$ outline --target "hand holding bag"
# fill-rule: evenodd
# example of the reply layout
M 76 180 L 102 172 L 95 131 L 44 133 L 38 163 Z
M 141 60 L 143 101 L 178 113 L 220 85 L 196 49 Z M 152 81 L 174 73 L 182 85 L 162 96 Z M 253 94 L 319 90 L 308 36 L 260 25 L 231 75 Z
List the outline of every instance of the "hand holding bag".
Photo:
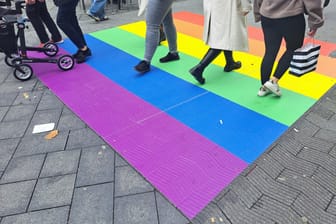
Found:
M 291 74 L 299 77 L 312 71 L 316 70 L 319 55 L 321 46 L 317 44 L 316 43 L 315 45 L 314 40 L 307 43 L 305 44 L 294 52 L 293 57 L 290 63 L 289 72 Z

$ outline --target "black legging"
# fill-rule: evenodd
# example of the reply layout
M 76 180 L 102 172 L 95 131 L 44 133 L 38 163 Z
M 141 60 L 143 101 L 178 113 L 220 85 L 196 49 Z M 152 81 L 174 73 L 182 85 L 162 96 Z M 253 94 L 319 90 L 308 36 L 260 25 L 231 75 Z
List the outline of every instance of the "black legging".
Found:
M 280 48 L 283 37 L 286 43 L 286 50 L 280 59 L 278 65 L 275 70 L 273 76 L 280 79 L 289 67 L 293 54 L 296 49 L 301 47 L 304 41 L 305 31 L 306 27 L 304 15 L 300 13 L 300 15 L 284 18 L 276 19 L 272 19 L 262 16 L 261 19 L 261 23 L 264 36 L 265 49 L 265 53 L 262 61 L 261 68 L 261 81 L 262 85 L 269 80 L 271 75 L 275 60 Z

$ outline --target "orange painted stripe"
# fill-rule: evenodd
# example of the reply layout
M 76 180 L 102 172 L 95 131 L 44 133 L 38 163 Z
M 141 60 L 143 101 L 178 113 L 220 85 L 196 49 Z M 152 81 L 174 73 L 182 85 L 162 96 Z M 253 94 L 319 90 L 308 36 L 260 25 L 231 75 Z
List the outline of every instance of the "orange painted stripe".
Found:
M 184 11 L 180 12 L 174 13 L 174 19 L 183 20 L 183 21 L 198 25 L 203 26 L 203 22 L 204 20 L 203 15 L 193 13 Z M 336 43 L 332 43 L 319 40 L 315 39 L 313 43 L 320 44 L 321 46 L 321 51 L 320 49 L 321 55 L 323 55 L 328 56 L 332 51 L 336 50 Z M 262 30 L 258 27 L 248 26 L 248 30 L 249 38 L 255 39 L 258 40 L 263 41 L 263 35 Z M 310 38 L 306 38 L 304 42 L 310 41 Z
M 187 35 L 191 36 L 198 39 L 202 39 L 203 27 L 203 26 L 188 22 L 184 20 L 179 19 L 175 19 L 174 21 L 178 32 Z M 336 78 L 336 66 L 330 66 L 330 64 L 334 64 L 336 63 L 336 59 L 321 54 L 319 58 L 319 59 L 316 72 L 326 75 L 330 77 Z M 256 56 L 263 57 L 264 51 L 264 42 L 253 38 L 249 38 L 249 53 Z M 285 49 L 286 48 L 282 47 L 279 53 L 283 53 Z M 278 61 L 279 57 L 279 55 L 277 59 Z

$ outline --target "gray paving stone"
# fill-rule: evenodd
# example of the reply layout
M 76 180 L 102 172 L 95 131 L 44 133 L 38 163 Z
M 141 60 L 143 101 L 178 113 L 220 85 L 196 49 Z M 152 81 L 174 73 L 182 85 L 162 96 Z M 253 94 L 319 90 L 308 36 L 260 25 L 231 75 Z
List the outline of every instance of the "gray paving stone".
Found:
M 69 208 L 70 207 L 66 206 L 64 207 L 60 207 L 56 208 L 48 209 L 32 212 L 25 213 L 17 215 L 10 216 L 4 217 L 1 223 L 2 224 L 66 224 L 68 218 Z
M 300 122 L 296 122 L 290 130 L 293 134 L 293 136 L 297 135 L 302 136 L 302 135 L 307 136 L 312 136 L 320 130 L 320 127 L 316 125 L 305 119 L 301 119 Z
M 294 155 L 287 150 L 287 149 L 280 145 L 276 145 L 269 153 L 269 155 L 281 164 L 282 166 L 295 171 L 306 175 L 311 176 L 317 168 L 317 165 L 315 165 L 303 159 L 299 159 Z
M 71 111 L 71 109 L 65 106 L 64 106 L 62 111 L 62 115 L 75 115 L 75 113 Z
M 309 113 L 305 116 L 305 118 L 306 120 L 317 126 L 321 128 L 325 128 L 327 124 L 328 120 L 327 119 L 320 116 L 320 115 L 313 112 Z M 332 115 L 333 114 L 329 115 L 332 116 Z
M 12 156 L 18 144 L 20 139 L 16 138 L 18 139 L 10 139 L 0 140 L 0 171 L 4 171 L 6 166 L 8 165 L 8 163 Z
M 170 202 L 159 193 L 157 192 L 155 192 L 156 199 L 158 212 L 159 218 L 159 223 L 162 224 L 185 224 L 189 223 L 189 220 L 180 213 Z
M 34 105 L 16 105 L 18 106 L 13 106 L 9 108 L 8 112 L 4 118 L 3 121 L 8 121 L 25 120 L 31 120 L 33 116 L 36 109 L 36 106 Z
M 116 163 L 115 165 L 116 167 L 121 166 L 127 166 L 129 165 L 127 161 L 123 159 L 120 155 L 119 156 L 117 152 L 116 155 L 115 153 L 116 157 L 115 163 Z
M 262 195 L 261 191 L 260 191 L 252 184 L 248 181 L 246 177 L 241 176 L 241 177 L 238 178 L 238 181 L 234 181 L 230 186 L 229 188 L 237 195 L 239 195 L 240 200 L 249 208 L 251 208 Z
M 1 87 L 0 90 L 0 105 L 1 107 L 6 106 L 10 106 L 14 103 L 13 102 L 17 96 L 18 94 L 17 92 L 7 93 L 6 91 L 6 93 L 1 90 Z
M 61 115 L 62 110 L 60 109 L 54 109 L 52 110 L 47 110 L 39 111 L 35 112 L 35 113 L 31 121 L 27 131 L 26 135 L 33 135 L 32 133 L 35 125 L 38 125 L 50 123 L 55 123 L 55 127 L 56 127 Z M 47 134 L 46 132 L 45 134 Z
M 156 207 L 155 200 L 154 192 L 149 192 L 147 193 L 139 194 L 122 197 L 115 198 L 114 220 L 114 224 L 126 224 L 124 223 L 131 224 L 158 224 L 158 216 Z
M 213 203 L 211 203 L 207 205 L 205 209 L 204 209 L 199 213 L 197 215 L 192 221 L 193 224 L 229 224 L 233 223 L 229 221 L 223 213 L 221 209 L 215 204 Z
M 336 141 L 336 130 L 334 131 L 323 129 L 319 130 L 315 136 L 317 138 L 319 138 L 328 142 L 334 143 L 335 145 Z
M 336 147 L 334 147 L 330 150 L 329 155 L 330 155 L 334 157 L 335 159 L 336 157 Z
M 320 166 L 324 168 L 330 172 L 334 175 L 336 175 L 336 158 L 333 158 L 329 156 L 329 154 L 318 151 L 313 149 L 305 148 L 298 154 L 298 157 L 306 160 L 319 165 Z
M 132 168 L 129 166 L 124 166 L 122 167 L 116 167 L 115 170 L 115 196 L 124 196 L 124 195 L 140 193 L 151 191 L 153 190 L 153 187 L 139 174 Z
M 336 110 L 335 99 L 330 98 L 330 95 L 328 98 L 328 96 L 325 98 L 321 100 L 323 100 L 324 108 L 329 108 L 327 109 L 333 112 L 336 113 Z M 335 117 L 335 115 L 332 116 Z
M 300 194 L 298 198 L 295 201 L 292 206 L 295 211 L 302 217 L 303 217 L 308 220 L 308 223 L 317 224 L 334 224 L 336 219 L 336 215 L 329 213 L 317 206 L 313 200 L 309 199 L 306 195 L 302 194 Z
M 325 107 L 323 103 L 325 102 L 320 102 L 319 104 L 315 105 L 312 109 L 310 114 L 307 115 L 310 116 L 312 114 L 316 115 L 324 119 L 329 120 L 334 114 L 335 116 L 335 112 L 332 112 L 334 111 L 328 109 L 328 107 Z M 309 120 L 311 119 L 306 118 Z
M 74 114 L 65 114 L 64 116 L 62 112 L 62 116 L 61 116 L 58 124 L 57 127 L 58 130 L 72 130 L 81 129 L 86 127 L 86 124 Z
M 63 175 L 68 174 L 75 173 L 77 172 L 80 154 L 80 150 L 71 150 L 67 151 L 64 151 L 49 153 L 48 154 L 42 170 L 40 176 L 41 177 L 46 177 Z
M 20 92 L 21 93 L 25 92 L 32 91 L 36 83 L 36 79 L 33 79 L 26 81 L 23 83 L 13 79 L 12 81 L 8 81 L 1 83 L 0 84 L 0 89 L 2 94 L 7 94 Z M 14 96 L 14 98 L 13 101 L 15 98 Z
M 279 176 L 278 181 L 296 190 L 301 192 L 306 195 L 312 200 L 314 201 L 316 205 L 323 209 L 326 209 L 329 203 L 333 196 L 331 193 L 317 183 L 310 177 L 301 175 L 289 170 L 286 170 Z
M 296 190 L 287 186 L 277 182 L 265 173 L 262 169 L 257 166 L 257 167 L 250 172 L 247 176 L 247 178 L 251 184 L 252 184 L 260 191 L 264 194 L 277 200 L 285 204 L 290 205 L 295 199 L 298 195 L 300 193 Z
M 39 90 L 35 90 L 33 91 L 24 92 L 19 94 L 18 94 L 13 104 L 14 105 L 21 105 L 34 104 L 38 104 L 40 102 L 43 92 L 44 91 Z
M 0 78 L 0 83 L 5 82 L 8 78 L 8 76 L 13 75 L 13 73 L 12 68 L 11 70 L 8 66 L 4 67 L 6 66 L 1 66 L 5 68 L 6 69 L 1 69 Z M 0 63 L 5 64 L 4 60 L 0 60 L 2 61 Z
M 41 209 L 70 205 L 71 203 L 76 175 L 69 175 L 47 178 L 39 179 L 33 194 L 30 205 L 28 211 L 40 210 Z
M 315 149 L 322 152 L 329 152 L 333 146 L 334 144 L 330 142 L 328 142 L 324 140 L 319 139 L 315 137 L 308 137 L 310 138 L 304 137 L 306 138 L 301 138 L 300 140 L 304 146 L 303 148 L 307 148 L 306 147 Z
M 6 114 L 9 109 L 9 107 L 3 107 L 5 106 L 1 107 L 0 108 L 0 122 L 3 121 L 3 117 L 4 118 Z
M 265 216 L 260 214 L 254 213 L 243 204 L 240 200 L 238 195 L 231 191 L 229 191 L 218 203 L 219 208 L 221 209 L 226 216 L 229 221 L 233 224 L 249 224 L 253 223 L 264 224 L 276 224 L 272 220 Z
M 115 153 L 111 150 L 101 146 L 96 146 L 94 147 L 86 148 L 82 150 L 82 154 L 80 160 L 77 178 L 76 182 L 76 186 L 83 186 L 96 184 L 101 183 L 110 182 L 114 180 L 114 155 Z
M 43 95 L 42 95 L 40 103 L 39 102 L 37 110 L 46 110 L 59 109 L 59 110 L 63 108 L 64 106 L 64 104 L 49 90 L 45 90 L 47 91 L 44 91 Z
M 32 181 L 27 181 L 8 184 L 4 184 L 0 185 L 0 216 L 6 216 L 25 212 L 26 210 L 36 182 L 35 180 L 30 180 Z
M 302 224 L 302 220 L 300 216 L 292 209 L 290 207 L 275 200 L 266 196 L 264 196 L 260 198 L 260 199 L 253 207 L 251 211 L 256 213 L 262 216 L 266 216 L 268 218 L 272 220 L 276 223 L 300 224 Z
M 262 168 L 265 172 L 273 178 L 275 179 L 284 169 L 285 167 L 278 161 L 271 156 L 267 153 L 265 153 L 259 158 L 258 158 L 257 162 L 258 166 Z
M 48 140 L 44 138 L 46 134 L 45 133 L 39 134 L 30 135 L 26 136 L 22 139 L 14 156 L 21 156 L 38 154 L 64 150 L 68 135 L 68 133 L 66 132 L 59 132 L 59 133 L 55 138 Z
M 67 149 L 81 148 L 93 146 L 104 145 L 106 144 L 98 135 L 89 128 L 84 128 L 82 129 L 74 130 L 70 131 L 70 133 L 68 141 L 66 148 Z
M 0 124 L 0 139 L 17 138 L 22 137 L 24 134 L 28 126 L 29 122 L 30 121 L 23 120 L 19 120 L 21 121 L 2 122 Z
M 286 133 L 281 137 L 277 143 L 278 144 L 282 146 L 293 154 L 296 155 L 304 146 L 303 144 L 292 136 L 290 134 Z
M 92 186 L 77 188 L 75 189 L 73 202 L 71 208 L 69 224 L 82 224 L 105 223 L 113 223 L 113 185 L 111 182 L 106 184 L 101 184 Z
M 11 160 L 2 177 L 0 181 L 1 184 L 4 183 L 14 182 L 28 180 L 37 179 L 39 175 L 42 166 L 45 158 L 45 155 L 36 155 L 34 156 L 30 156 L 14 158 Z
M 321 128 L 323 129 L 327 129 L 332 131 L 336 131 L 336 121 L 334 120 L 328 120 L 321 117 L 315 114 L 309 114 L 306 119 L 310 119 L 311 122 L 317 125 Z M 332 114 L 331 116 L 333 116 Z
M 329 172 L 325 169 L 323 167 L 319 167 L 319 168 L 312 177 L 313 180 L 326 189 L 333 194 L 336 195 L 336 176 Z
M 327 209 L 327 213 L 328 212 L 336 216 L 336 196 L 334 196 L 333 199 L 329 205 Z

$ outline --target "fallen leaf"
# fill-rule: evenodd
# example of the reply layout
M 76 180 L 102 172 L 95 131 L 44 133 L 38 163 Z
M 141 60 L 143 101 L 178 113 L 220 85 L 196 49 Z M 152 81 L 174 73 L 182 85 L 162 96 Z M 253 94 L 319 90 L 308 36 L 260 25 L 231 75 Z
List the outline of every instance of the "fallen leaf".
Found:
M 58 130 L 52 130 L 54 131 L 50 131 L 45 137 L 46 140 L 49 140 L 55 138 L 58 134 Z

